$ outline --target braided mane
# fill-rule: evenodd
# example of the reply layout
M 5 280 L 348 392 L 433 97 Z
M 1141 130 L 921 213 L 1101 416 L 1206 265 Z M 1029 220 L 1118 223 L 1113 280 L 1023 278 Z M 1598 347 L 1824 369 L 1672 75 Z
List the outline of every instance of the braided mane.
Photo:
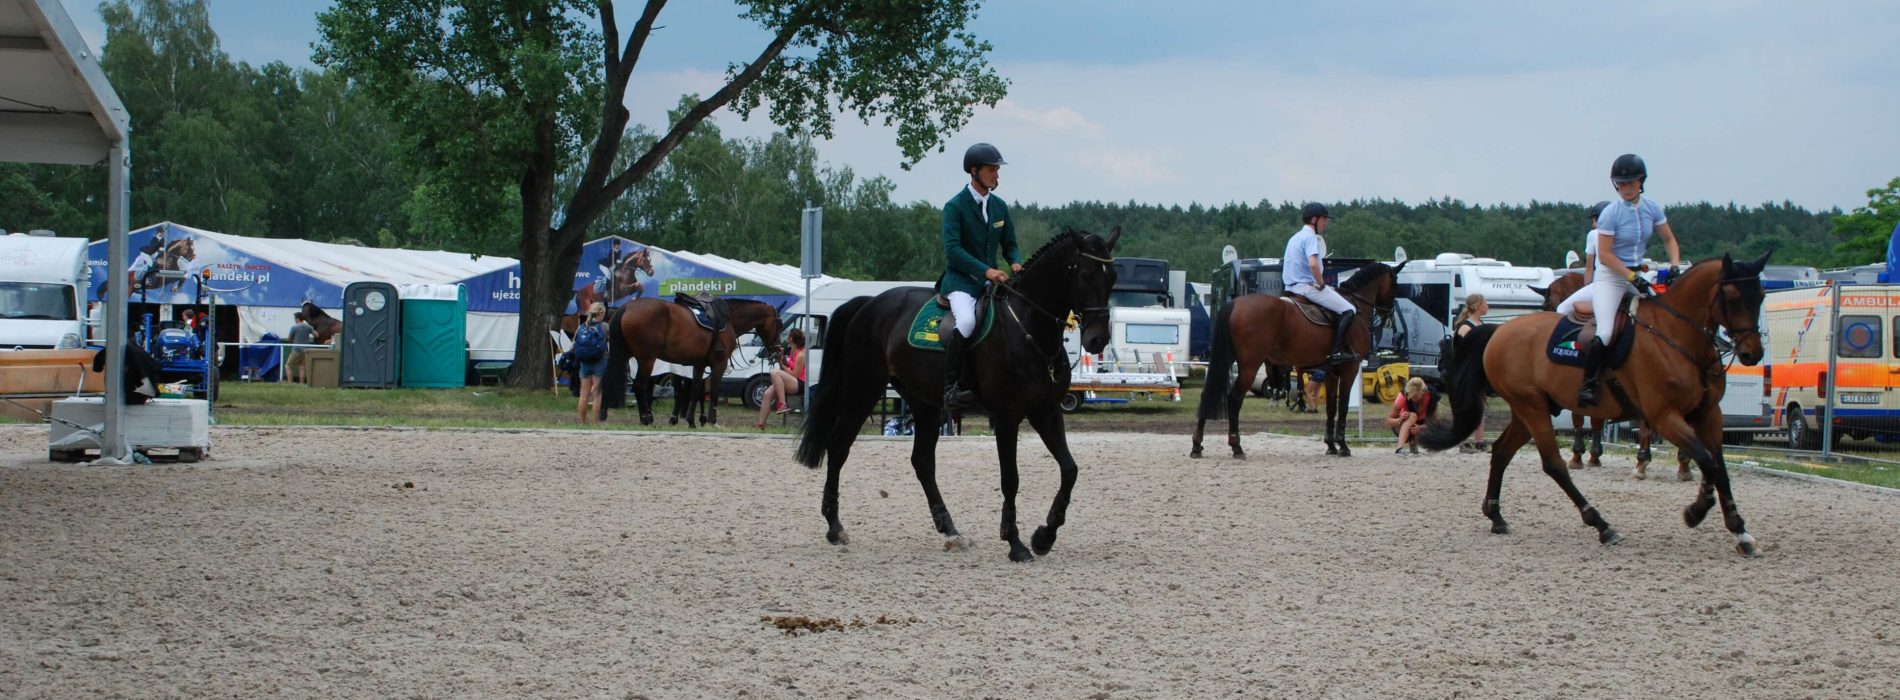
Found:
M 1025 271 L 1038 260 L 1041 255 L 1050 249 L 1065 241 L 1073 240 L 1079 245 L 1083 237 L 1089 234 L 1065 226 L 1063 231 L 1059 233 L 1046 243 L 1031 254 L 1026 260 L 1024 264 Z

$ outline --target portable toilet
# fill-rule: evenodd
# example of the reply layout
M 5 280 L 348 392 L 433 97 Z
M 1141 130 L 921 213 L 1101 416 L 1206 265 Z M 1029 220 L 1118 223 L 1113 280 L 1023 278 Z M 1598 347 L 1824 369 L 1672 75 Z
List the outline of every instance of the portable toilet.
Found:
M 340 386 L 347 388 L 389 388 L 398 385 L 400 345 L 402 339 L 400 298 L 395 285 L 382 282 L 356 282 L 348 285 L 344 291 Z
M 401 286 L 401 369 L 400 386 L 405 387 L 432 388 L 460 387 L 466 385 L 466 330 L 467 304 L 465 287 L 459 284 L 420 284 Z

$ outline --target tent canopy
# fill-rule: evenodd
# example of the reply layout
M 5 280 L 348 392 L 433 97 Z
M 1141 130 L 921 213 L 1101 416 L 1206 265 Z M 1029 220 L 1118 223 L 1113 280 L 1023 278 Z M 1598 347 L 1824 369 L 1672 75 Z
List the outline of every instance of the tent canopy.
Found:
M 124 140 L 129 132 L 127 112 L 107 80 L 97 60 L 57 0 L 0 0 L 0 67 L 0 138 L 0 161 L 92 165 L 106 162 L 110 145 Z
M 131 266 L 138 270 L 141 255 L 156 269 L 170 267 L 202 280 L 218 292 L 223 303 L 251 306 L 294 307 L 307 300 L 323 308 L 341 308 L 343 288 L 358 281 L 386 282 L 397 285 L 452 285 L 470 277 L 517 265 L 513 258 L 450 252 L 374 248 L 303 240 L 242 237 L 165 222 L 128 233 L 128 244 L 134 256 Z M 131 290 L 131 300 L 154 303 L 194 303 L 197 284 L 152 276 Z M 100 286 L 113 279 L 130 279 L 130 274 L 105 274 L 106 241 L 93 242 L 88 256 L 91 267 L 91 298 L 100 299 Z M 190 257 L 183 257 L 188 244 Z

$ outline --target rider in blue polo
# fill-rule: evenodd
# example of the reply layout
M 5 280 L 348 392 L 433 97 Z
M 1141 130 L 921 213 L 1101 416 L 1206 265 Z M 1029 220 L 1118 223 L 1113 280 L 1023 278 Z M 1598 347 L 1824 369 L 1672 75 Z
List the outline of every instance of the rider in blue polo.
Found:
M 963 168 L 970 182 L 944 205 L 942 215 L 942 241 L 946 255 L 946 269 L 936 286 L 949 302 L 951 321 L 940 333 L 945 352 L 945 409 L 967 409 L 975 404 L 974 394 L 960 386 L 965 342 L 976 332 L 976 299 L 988 283 L 1006 284 L 1010 274 L 994 266 L 999 249 L 1012 272 L 1022 271 L 1015 229 L 1005 202 L 993 194 L 999 183 L 1000 166 L 1006 164 L 998 149 L 987 143 L 978 143 L 965 150 Z
M 1666 245 L 1672 270 L 1679 268 L 1681 259 L 1677 241 L 1660 204 L 1643 196 L 1647 179 L 1646 163 L 1636 154 L 1623 154 L 1612 163 L 1611 179 L 1618 196 L 1605 207 L 1596 222 L 1596 264 L 1592 282 L 1559 304 L 1556 311 L 1567 315 L 1581 303 L 1590 303 L 1595 319 L 1595 340 L 1581 350 L 1585 376 L 1577 398 L 1580 407 L 1596 406 L 1598 378 L 1607 358 L 1616 315 L 1624 295 L 1633 289 L 1646 296 L 1651 293 L 1649 281 L 1639 276 L 1636 269 L 1641 265 L 1650 237 L 1659 234 Z
M 1355 307 L 1334 289 L 1326 284 L 1323 268 L 1324 253 L 1322 236 L 1333 217 L 1323 204 L 1315 202 L 1304 205 L 1301 212 L 1303 228 L 1290 238 L 1281 261 L 1284 288 L 1340 315 L 1335 324 L 1332 349 L 1327 361 L 1329 365 L 1349 362 L 1357 358 L 1348 347 L 1348 332 L 1355 317 Z

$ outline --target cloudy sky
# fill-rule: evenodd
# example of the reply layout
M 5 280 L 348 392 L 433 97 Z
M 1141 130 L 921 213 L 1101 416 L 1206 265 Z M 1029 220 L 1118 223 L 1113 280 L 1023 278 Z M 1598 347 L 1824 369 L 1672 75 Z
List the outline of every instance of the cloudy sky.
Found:
M 980 112 L 948 146 L 905 172 L 891 130 L 847 122 L 819 148 L 825 160 L 896 180 L 899 200 L 943 200 L 963 181 L 958 169 L 962 147 L 980 140 L 997 144 L 1008 160 L 1000 193 L 1014 201 L 1054 204 L 1077 200 L 1174 204 L 1386 198 L 1414 202 L 1446 196 L 1478 204 L 1594 200 L 1610 196 L 1607 167 L 1620 152 L 1637 152 L 1651 164 L 1650 194 L 1666 202 L 1707 201 L 1748 205 L 1786 200 L 1812 208 L 1860 206 L 1867 191 L 1900 174 L 1900 4 L 1891 0 L 1820 0 L 1805 3 L 1729 0 L 1551 2 L 1358 0 L 1305 3 L 1096 0 L 1017 0 L 987 3 L 971 27 L 994 46 L 991 63 L 1012 84 L 1005 102 Z M 767 37 L 722 0 L 676 0 L 664 13 L 629 92 L 634 119 L 657 127 L 681 93 L 717 90 L 727 64 L 757 54 Z M 226 51 L 239 60 L 307 66 L 322 0 L 212 1 L 212 18 Z M 95 46 L 104 38 L 93 0 L 63 0 L 70 14 Z M 715 119 L 728 136 L 768 134 L 770 123 L 722 111 Z M 631 25 L 641 3 L 621 0 L 622 27 Z

